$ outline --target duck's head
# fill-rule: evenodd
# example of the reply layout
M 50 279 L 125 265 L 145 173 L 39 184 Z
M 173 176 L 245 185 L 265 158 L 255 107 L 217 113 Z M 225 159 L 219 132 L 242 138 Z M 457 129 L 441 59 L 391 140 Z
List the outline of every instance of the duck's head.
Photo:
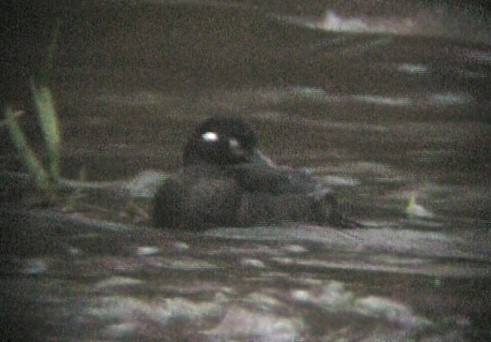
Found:
M 201 163 L 205 163 L 224 166 L 245 163 L 272 164 L 271 160 L 264 156 L 257 148 L 257 136 L 250 125 L 239 118 L 217 117 L 213 117 L 203 122 L 197 127 L 185 146 L 184 153 L 184 165 L 193 165 Z

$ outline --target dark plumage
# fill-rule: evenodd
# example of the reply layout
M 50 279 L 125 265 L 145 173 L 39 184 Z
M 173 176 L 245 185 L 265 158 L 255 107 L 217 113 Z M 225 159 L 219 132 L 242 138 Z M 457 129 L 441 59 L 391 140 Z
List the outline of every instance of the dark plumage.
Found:
M 336 201 L 329 189 L 322 186 L 307 173 L 275 165 L 257 149 L 257 137 L 251 127 L 240 119 L 228 118 L 212 118 L 199 125 L 187 143 L 184 150 L 184 166 L 161 185 L 154 199 L 154 222 L 157 227 L 173 229 L 198 230 L 216 226 L 243 226 L 290 221 L 332 225 L 340 227 L 356 227 L 361 225 L 340 215 Z

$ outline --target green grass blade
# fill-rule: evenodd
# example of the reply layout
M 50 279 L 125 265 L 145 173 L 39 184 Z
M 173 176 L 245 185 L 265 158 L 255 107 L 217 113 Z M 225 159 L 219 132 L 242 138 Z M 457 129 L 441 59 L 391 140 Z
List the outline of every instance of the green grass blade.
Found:
M 25 136 L 22 131 L 16 119 L 16 115 L 10 107 L 7 107 L 5 115 L 5 120 L 12 140 L 21 158 L 23 163 L 27 168 L 30 175 L 33 180 L 35 186 L 40 190 L 48 194 L 53 194 L 52 187 L 47 175 L 47 174 L 39 160 L 37 159 L 35 154 L 30 147 Z
M 59 124 L 52 94 L 48 87 L 44 85 L 37 87 L 33 80 L 31 86 L 34 99 L 40 124 L 45 142 L 47 155 L 49 177 L 54 181 L 58 182 L 60 175 L 60 148 L 61 140 Z

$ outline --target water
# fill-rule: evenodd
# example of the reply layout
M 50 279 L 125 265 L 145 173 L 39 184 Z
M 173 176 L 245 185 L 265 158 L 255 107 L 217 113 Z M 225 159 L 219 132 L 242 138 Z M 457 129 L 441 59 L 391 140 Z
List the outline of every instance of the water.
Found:
M 400 11 L 377 7 L 378 2 L 351 2 L 352 6 L 317 1 L 308 6 L 294 2 L 237 2 L 227 8 L 216 2 L 210 8 L 173 1 L 132 11 L 112 5 L 65 13 L 53 80 L 64 136 L 64 176 L 75 179 L 83 167 L 89 180 L 128 180 L 146 169 L 170 170 L 180 164 L 182 146 L 197 122 L 214 114 L 243 116 L 260 132 L 260 146 L 275 162 L 309 170 L 336 191 L 346 213 L 368 225 L 370 229 L 341 231 L 326 227 L 298 224 L 249 228 L 217 227 L 198 235 L 155 231 L 131 204 L 140 199 L 119 198 L 112 193 L 104 207 L 109 222 L 87 219 L 87 212 L 69 214 L 5 207 L 2 211 L 2 329 L 18 337 L 71 340 L 117 339 L 301 341 L 332 340 L 489 340 L 490 254 L 489 131 L 490 68 L 489 19 L 486 13 L 411 2 Z M 38 30 L 15 26 L 19 41 L 9 47 L 11 66 L 9 88 L 2 97 L 22 108 L 28 96 L 25 79 L 37 66 L 51 24 L 37 21 Z M 12 152 L 5 143 L 2 148 L 4 167 L 12 169 Z M 28 130 L 35 133 L 29 111 L 23 119 Z M 407 213 L 411 197 L 416 200 Z M 137 224 L 127 223 L 138 216 Z

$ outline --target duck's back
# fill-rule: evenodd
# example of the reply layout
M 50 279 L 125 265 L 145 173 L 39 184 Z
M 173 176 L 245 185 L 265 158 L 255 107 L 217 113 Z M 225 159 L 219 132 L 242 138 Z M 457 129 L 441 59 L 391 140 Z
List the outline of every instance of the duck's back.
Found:
M 249 192 L 263 192 L 276 195 L 284 195 L 301 194 L 305 195 L 316 191 L 320 189 L 328 189 L 324 187 L 308 173 L 287 167 L 266 165 L 250 164 L 242 164 L 230 167 L 229 171 L 237 181 L 242 188 Z
M 337 212 L 337 205 L 328 188 L 322 188 L 309 174 L 285 168 L 267 167 L 244 164 L 231 167 L 221 167 L 210 165 L 201 165 L 184 167 L 172 176 L 160 188 L 155 197 L 154 218 L 156 227 L 194 231 L 219 226 L 250 226 L 260 224 L 271 224 L 283 222 L 304 222 L 322 224 L 332 223 L 338 224 L 342 218 Z

